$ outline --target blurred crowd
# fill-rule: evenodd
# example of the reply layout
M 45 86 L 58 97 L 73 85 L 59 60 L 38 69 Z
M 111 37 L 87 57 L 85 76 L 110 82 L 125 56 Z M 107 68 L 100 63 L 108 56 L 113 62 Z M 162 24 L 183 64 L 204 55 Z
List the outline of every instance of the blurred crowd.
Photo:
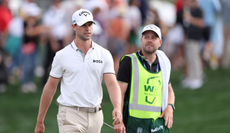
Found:
M 155 24 L 161 28 L 163 41 L 161 48 L 171 60 L 172 65 L 172 69 L 183 69 L 183 77 L 182 84 L 184 88 L 196 89 L 202 87 L 205 77 L 203 70 L 206 66 L 214 70 L 219 67 L 230 68 L 230 0 L 174 0 L 169 1 L 157 0 L 47 0 L 48 6 L 44 7 L 39 0 L 0 0 L 0 92 L 6 91 L 6 85 L 15 83 L 16 79 L 20 81 L 20 88 L 23 93 L 35 93 L 38 89 L 35 83 L 35 77 L 42 77 L 44 86 L 48 77 L 53 58 L 56 52 L 70 43 L 74 38 L 74 32 L 71 26 L 71 18 L 73 13 L 78 9 L 83 8 L 91 11 L 94 16 L 95 22 L 92 39 L 97 43 L 110 51 L 114 59 L 114 63 L 115 71 L 117 72 L 120 58 L 124 55 L 135 52 L 140 48 L 140 43 L 141 31 L 144 25 L 149 24 Z

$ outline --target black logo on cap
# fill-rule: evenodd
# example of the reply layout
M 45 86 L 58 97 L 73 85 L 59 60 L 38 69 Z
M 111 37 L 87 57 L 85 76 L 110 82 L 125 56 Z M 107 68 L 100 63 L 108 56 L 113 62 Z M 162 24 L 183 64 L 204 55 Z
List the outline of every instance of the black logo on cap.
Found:
M 79 16 L 82 16 L 82 14 L 85 16 L 90 15 L 90 13 L 86 11 L 82 11 L 83 12 L 79 13 Z

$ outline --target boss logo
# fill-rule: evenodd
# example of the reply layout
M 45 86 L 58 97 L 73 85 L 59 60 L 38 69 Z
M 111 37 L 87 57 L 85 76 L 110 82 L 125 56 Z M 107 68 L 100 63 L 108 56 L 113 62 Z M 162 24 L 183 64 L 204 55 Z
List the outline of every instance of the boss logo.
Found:
M 103 63 L 103 61 L 101 60 L 93 60 L 93 63 Z

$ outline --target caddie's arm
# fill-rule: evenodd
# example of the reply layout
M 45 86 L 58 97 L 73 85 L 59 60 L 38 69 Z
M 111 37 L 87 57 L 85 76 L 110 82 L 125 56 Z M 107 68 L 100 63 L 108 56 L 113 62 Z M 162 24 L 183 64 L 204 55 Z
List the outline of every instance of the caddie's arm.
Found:
M 50 76 L 49 75 L 48 81 L 45 85 L 43 91 L 40 102 L 40 105 L 37 119 L 37 123 L 35 129 L 35 133 L 44 133 L 45 130 L 44 123 L 45 116 L 50 105 L 52 101 L 54 95 L 56 91 L 58 84 L 60 80 L 61 79 L 54 78 Z
M 165 119 L 165 126 L 166 126 L 170 129 L 172 127 L 173 123 L 173 109 L 171 105 L 168 105 L 165 110 L 164 110 L 159 118 L 160 118 L 164 117 Z M 173 89 L 171 85 L 171 82 L 168 86 L 168 104 L 173 104 L 174 106 L 175 101 L 175 97 Z
M 107 73 L 109 74 L 104 74 L 104 80 L 106 84 L 107 88 L 110 98 L 111 101 L 113 105 L 114 109 L 112 113 L 114 121 L 113 124 L 114 125 L 121 123 L 122 121 L 121 104 L 121 93 L 120 88 L 117 82 L 116 78 L 117 77 L 113 74 Z

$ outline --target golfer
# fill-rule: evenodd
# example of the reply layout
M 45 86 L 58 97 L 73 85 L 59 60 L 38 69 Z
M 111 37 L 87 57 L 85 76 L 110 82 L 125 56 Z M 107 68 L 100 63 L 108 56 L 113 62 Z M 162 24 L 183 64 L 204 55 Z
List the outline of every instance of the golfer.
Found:
M 44 124 L 45 116 L 58 86 L 59 81 L 61 81 L 60 87 L 61 93 L 57 100 L 59 104 L 59 109 L 57 117 L 58 125 L 60 133 L 100 133 L 103 122 L 103 114 L 101 106 L 102 98 L 102 87 L 101 85 L 103 78 L 107 87 L 110 98 L 114 108 L 112 114 L 114 121 L 113 125 L 119 124 L 122 120 L 121 105 L 121 92 L 115 76 L 114 66 L 112 57 L 109 51 L 103 48 L 91 40 L 93 29 L 93 25 L 94 23 L 92 14 L 89 10 L 81 9 L 75 12 L 72 16 L 72 27 L 75 32 L 75 38 L 71 43 L 61 50 L 57 52 L 53 60 L 49 78 L 44 88 L 41 98 L 35 133 L 43 133 L 45 129 Z

